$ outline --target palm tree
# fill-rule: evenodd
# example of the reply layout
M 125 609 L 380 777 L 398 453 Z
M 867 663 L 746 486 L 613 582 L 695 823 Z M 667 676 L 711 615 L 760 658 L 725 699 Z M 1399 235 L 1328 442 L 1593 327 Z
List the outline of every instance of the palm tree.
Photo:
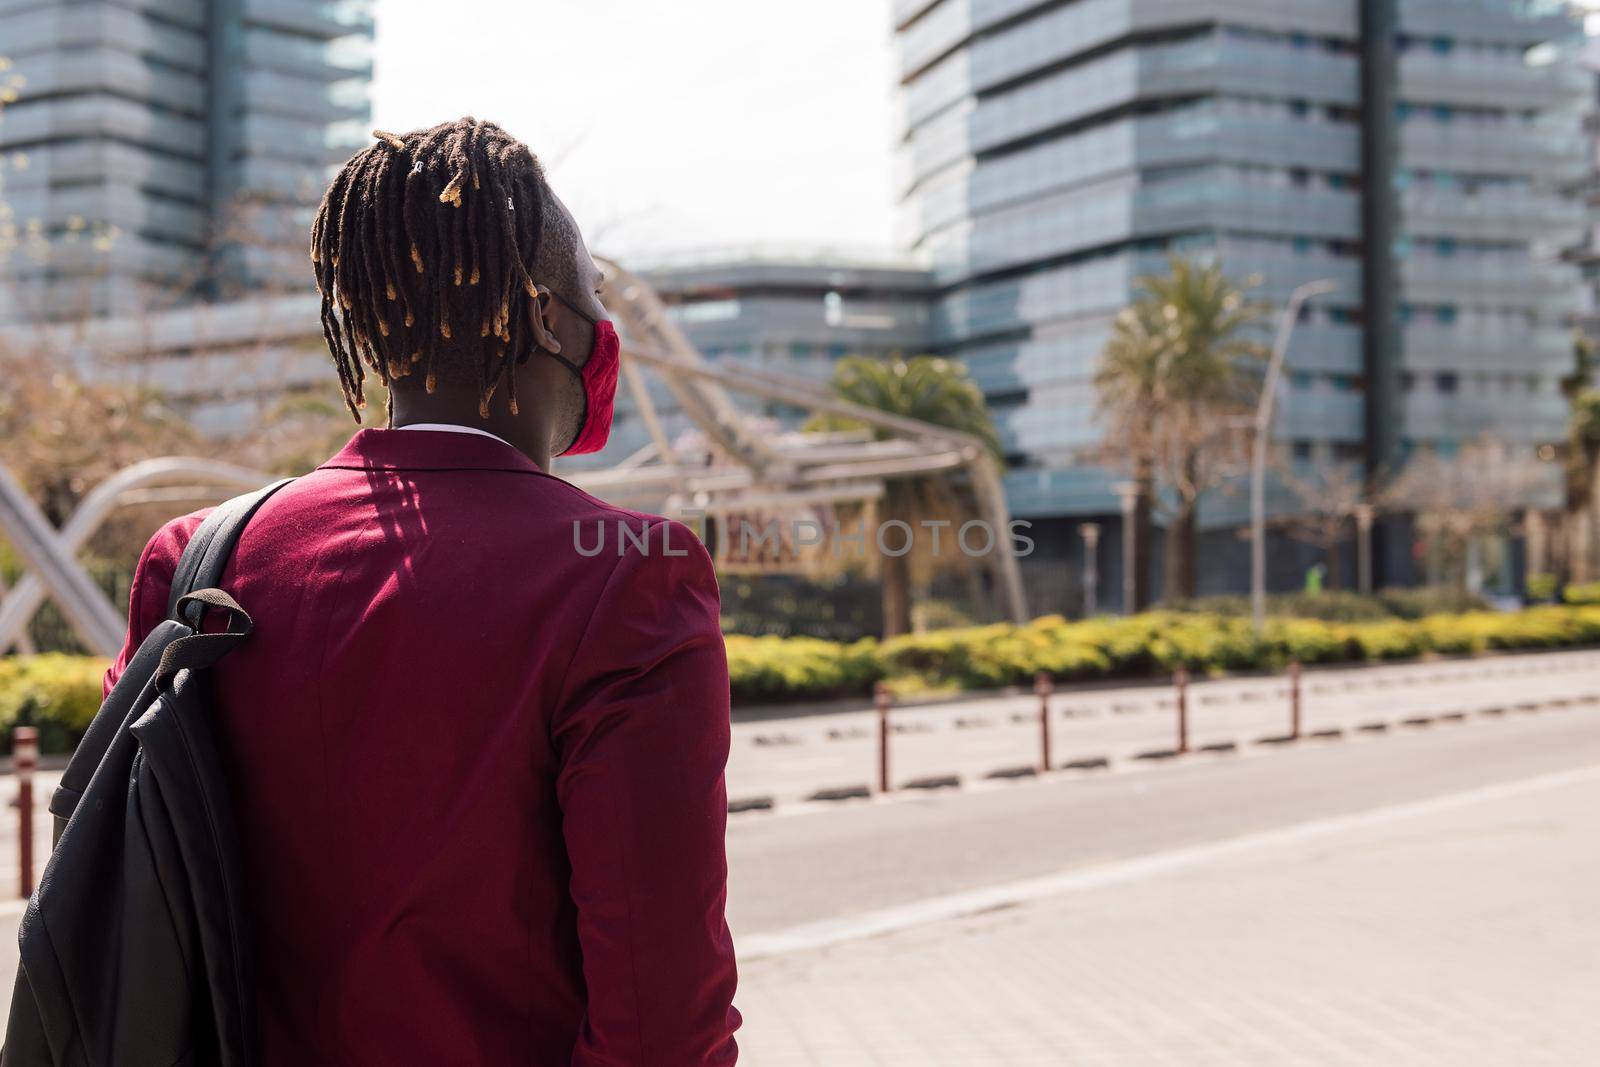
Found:
M 1202 496 L 1231 473 L 1243 442 L 1241 418 L 1250 412 L 1258 391 L 1264 347 L 1248 335 L 1266 313 L 1262 306 L 1246 300 L 1243 288 L 1231 280 L 1216 263 L 1201 263 L 1173 256 L 1167 274 L 1140 278 L 1141 295 L 1118 318 L 1096 375 L 1102 421 L 1107 423 L 1109 447 L 1126 451 L 1141 493 L 1151 495 L 1156 477 L 1169 489 L 1174 503 L 1167 544 L 1169 595 L 1185 599 L 1196 594 L 1197 509 Z
M 1594 522 L 1597 482 L 1600 478 L 1600 390 L 1594 389 L 1595 357 L 1592 345 L 1580 335 L 1574 341 L 1574 364 L 1572 373 L 1562 379 L 1561 387 L 1570 407 L 1565 448 L 1564 522 L 1566 547 L 1563 581 L 1573 583 L 1589 581 L 1593 554 Z
M 1155 408 L 1162 387 L 1159 380 L 1162 357 L 1161 331 L 1147 308 L 1136 305 L 1123 310 L 1114 323 L 1112 337 L 1105 347 L 1095 378 L 1100 417 L 1105 426 L 1107 451 L 1117 453 L 1116 460 L 1125 460 L 1131 466 L 1134 501 L 1132 520 L 1134 527 L 1133 560 L 1124 560 L 1124 566 L 1134 567 L 1131 610 L 1147 609 L 1151 600 L 1150 548 L 1153 542 L 1156 455 Z
M 883 412 L 965 432 L 983 441 L 998 459 L 999 441 L 982 394 L 962 365 L 941 358 L 924 356 L 886 361 L 862 357 L 846 357 L 836 365 L 831 387 L 841 399 Z M 914 578 L 924 578 L 942 562 L 932 557 L 931 542 L 920 535 L 923 521 L 950 521 L 955 529 L 978 513 L 965 484 L 946 474 L 923 474 L 888 479 L 879 506 L 881 519 L 903 521 L 919 533 L 912 552 L 900 556 L 880 555 L 885 638 L 912 631 L 912 588 Z M 818 415 L 806 427 L 815 430 L 866 430 L 860 422 L 829 415 Z M 892 437 L 887 431 L 872 430 L 876 440 Z M 949 560 L 948 545 L 941 545 L 941 554 Z

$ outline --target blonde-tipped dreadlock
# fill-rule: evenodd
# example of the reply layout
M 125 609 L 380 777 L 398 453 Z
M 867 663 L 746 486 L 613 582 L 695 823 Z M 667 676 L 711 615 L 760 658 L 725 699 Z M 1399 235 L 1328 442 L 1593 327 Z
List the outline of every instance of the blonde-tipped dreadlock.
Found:
M 525 301 L 536 292 L 531 271 L 553 250 L 543 248 L 550 195 L 540 163 L 528 148 L 494 124 L 468 118 L 401 135 L 374 130 L 375 143 L 353 156 L 329 188 L 312 229 L 310 252 L 322 301 L 321 323 L 351 413 L 359 422 L 368 370 L 391 388 L 396 380 L 420 372 L 430 393 L 443 376 L 478 386 L 482 413 L 503 380 L 513 412 L 516 408 L 514 363 L 531 349 Z

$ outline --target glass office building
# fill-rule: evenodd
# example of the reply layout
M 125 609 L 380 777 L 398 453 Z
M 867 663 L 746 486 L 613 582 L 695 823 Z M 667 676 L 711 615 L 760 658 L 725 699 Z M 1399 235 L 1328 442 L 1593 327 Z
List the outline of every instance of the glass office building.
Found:
M 0 54 L 9 60 L 18 95 L 0 117 L 8 253 L 0 293 L 0 319 L 60 318 L 121 314 L 250 291 L 303 291 L 312 284 L 304 253 L 307 229 L 331 168 L 368 140 L 372 0 L 94 0 L 8 0 L 0 5 Z
M 895 0 L 902 117 L 900 220 L 905 246 L 933 258 L 936 290 L 931 334 L 936 348 L 965 358 L 991 398 L 1008 454 L 1010 499 L 1017 514 L 1071 521 L 1118 512 L 1111 485 L 1123 475 L 1086 457 L 1099 444 L 1092 375 L 1115 314 L 1129 302 L 1140 274 L 1162 271 L 1171 253 L 1213 257 L 1235 278 L 1261 277 L 1257 297 L 1280 305 L 1297 284 L 1331 278 L 1340 291 L 1315 303 L 1296 330 L 1278 435 L 1296 460 L 1394 467 L 1420 448 L 1448 452 L 1487 434 L 1527 452 L 1560 437 L 1565 415 L 1557 381 L 1570 365 L 1569 324 L 1579 292 L 1575 268 L 1560 257 L 1584 229 L 1585 208 L 1573 187 L 1587 167 L 1583 120 L 1591 84 L 1578 63 L 1582 24 L 1559 3 L 1498 0 Z M 1242 499 L 1217 494 L 1207 512 L 1214 527 L 1242 519 Z M 1225 577 L 1210 573 L 1202 582 L 1214 592 Z
M 690 342 L 710 363 L 750 364 L 817 381 L 828 380 L 838 359 L 852 355 L 882 358 L 923 354 L 928 348 L 930 274 L 915 264 L 893 254 L 783 248 L 757 248 L 687 253 L 657 260 L 643 271 Z M 650 443 L 650 435 L 627 388 L 619 391 L 611 441 L 594 463 L 616 463 Z M 669 438 L 694 428 L 659 375 L 646 371 L 643 376 Z M 771 420 L 773 427 L 795 428 L 810 414 L 806 410 L 733 394 L 740 409 Z

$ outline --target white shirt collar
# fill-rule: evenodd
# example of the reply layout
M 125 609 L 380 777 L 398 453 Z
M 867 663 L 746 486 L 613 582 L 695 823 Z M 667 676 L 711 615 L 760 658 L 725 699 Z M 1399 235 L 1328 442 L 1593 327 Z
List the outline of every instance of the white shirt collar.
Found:
M 480 428 L 456 424 L 434 423 L 416 423 L 395 428 L 401 430 L 448 432 L 470 434 L 474 434 L 487 437 L 511 446 L 503 438 Z

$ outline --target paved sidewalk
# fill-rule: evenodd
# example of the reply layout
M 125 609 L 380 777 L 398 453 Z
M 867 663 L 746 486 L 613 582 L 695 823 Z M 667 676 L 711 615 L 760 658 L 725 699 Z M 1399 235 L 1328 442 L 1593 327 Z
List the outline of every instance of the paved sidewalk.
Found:
M 1365 819 L 1166 870 L 978 916 L 743 964 L 739 1004 L 746 1017 L 742 1062 L 757 1067 L 912 1067 L 1012 1065 L 1230 1065 L 1575 1067 L 1600 1061 L 1600 773 L 1530 779 L 1532 788 L 1401 810 L 1394 819 Z

